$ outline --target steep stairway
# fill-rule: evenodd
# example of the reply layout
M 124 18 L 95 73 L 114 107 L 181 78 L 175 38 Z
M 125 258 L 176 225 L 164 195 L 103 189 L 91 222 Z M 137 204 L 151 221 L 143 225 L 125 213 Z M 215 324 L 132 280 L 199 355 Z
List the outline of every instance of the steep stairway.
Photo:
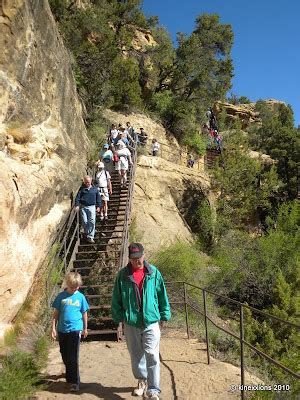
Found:
M 214 168 L 215 165 L 217 160 L 221 155 L 221 150 L 219 149 L 207 148 L 206 150 L 205 161 L 205 165 L 207 169 L 209 169 Z
M 113 321 L 110 314 L 110 307 L 113 283 L 116 274 L 123 264 L 122 255 L 124 250 L 127 246 L 128 235 L 125 234 L 126 214 L 128 219 L 130 212 L 130 196 L 132 196 L 132 192 L 130 188 L 134 176 L 132 172 L 133 167 L 130 167 L 127 175 L 128 179 L 125 187 L 121 187 L 119 175 L 117 171 L 111 172 L 111 180 L 113 193 L 108 204 L 108 219 L 100 221 L 100 215 L 97 215 L 96 220 L 95 244 L 90 244 L 85 241 L 82 234 L 80 236 L 80 241 L 76 255 L 71 271 L 76 271 L 81 274 L 83 281 L 83 285 L 80 290 L 84 293 L 90 305 L 89 320 L 89 335 L 101 335 L 116 334 L 119 341 L 122 331 Z

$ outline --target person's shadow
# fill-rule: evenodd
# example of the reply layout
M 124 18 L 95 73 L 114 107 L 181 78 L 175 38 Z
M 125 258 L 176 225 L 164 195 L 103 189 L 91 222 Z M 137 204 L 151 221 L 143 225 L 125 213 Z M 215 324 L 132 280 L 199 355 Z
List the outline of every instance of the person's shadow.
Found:
M 108 400 L 116 400 L 125 399 L 129 397 L 124 397 L 117 394 L 119 393 L 131 393 L 134 387 L 112 387 L 104 386 L 100 383 L 91 382 L 89 383 L 85 382 L 81 382 L 79 392 L 72 393 L 76 395 L 85 394 L 90 394 L 101 399 Z M 51 393 L 57 393 L 66 394 L 70 392 L 64 381 L 58 381 L 57 379 L 61 378 L 61 375 L 52 375 L 45 378 L 45 382 L 47 387 L 46 390 Z

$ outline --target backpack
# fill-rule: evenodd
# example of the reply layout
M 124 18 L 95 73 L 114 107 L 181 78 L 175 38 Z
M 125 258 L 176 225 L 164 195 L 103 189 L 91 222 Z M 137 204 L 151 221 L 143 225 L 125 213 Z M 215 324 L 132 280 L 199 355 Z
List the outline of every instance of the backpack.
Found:
M 96 176 L 98 175 L 96 172 L 95 181 L 96 185 L 99 185 L 99 178 Z M 108 182 L 109 180 L 107 175 L 107 171 L 105 170 L 103 170 L 101 171 L 101 175 L 103 171 L 105 172 L 106 181 Z
M 113 161 L 116 162 L 120 161 L 119 160 L 119 157 L 117 153 L 115 153 L 113 157 Z

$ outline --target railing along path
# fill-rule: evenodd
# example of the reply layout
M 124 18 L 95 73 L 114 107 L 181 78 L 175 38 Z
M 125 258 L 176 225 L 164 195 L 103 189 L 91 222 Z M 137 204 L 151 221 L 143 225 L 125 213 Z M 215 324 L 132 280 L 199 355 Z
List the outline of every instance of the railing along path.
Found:
M 182 300 L 178 301 L 170 301 L 171 304 L 184 306 L 185 319 L 186 323 L 186 330 L 188 338 L 190 337 L 189 309 L 200 315 L 204 318 L 205 333 L 206 341 L 207 363 L 210 364 L 210 356 L 211 352 L 210 347 L 209 322 L 218 329 L 229 335 L 240 342 L 240 360 L 241 382 L 240 388 L 241 394 L 241 399 L 244 400 L 246 392 L 245 387 L 245 346 L 247 347 L 263 358 L 295 379 L 300 379 L 300 375 L 298 371 L 296 372 L 287 367 L 270 356 L 256 346 L 252 345 L 249 341 L 245 340 L 244 327 L 245 329 L 244 314 L 244 309 L 250 310 L 251 312 L 276 321 L 297 331 L 300 331 L 300 325 L 291 322 L 257 309 L 244 303 L 242 303 L 212 291 L 187 282 L 179 281 L 177 282 L 166 282 L 167 287 L 171 287 L 175 285 L 181 287 L 180 291 L 176 290 L 175 294 Z M 235 305 L 239 308 L 239 335 L 219 325 L 208 312 L 207 299 L 207 294 Z M 188 296 L 188 288 L 192 288 L 201 293 L 203 304 L 203 308 L 201 309 L 198 301 L 194 301 L 191 297 Z M 290 385 L 286 384 L 286 391 L 290 390 Z

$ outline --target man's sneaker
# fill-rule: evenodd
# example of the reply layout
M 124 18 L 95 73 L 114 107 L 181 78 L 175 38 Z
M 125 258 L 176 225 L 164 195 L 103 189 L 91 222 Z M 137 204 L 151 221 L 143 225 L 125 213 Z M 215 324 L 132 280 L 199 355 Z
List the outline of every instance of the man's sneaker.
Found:
M 105 221 L 106 220 L 108 219 L 108 215 L 106 213 L 104 216 Z
M 79 390 L 79 384 L 72 384 L 70 388 L 70 392 L 78 392 Z
M 156 394 L 148 394 L 146 398 L 147 399 L 155 400 L 159 400 L 159 396 Z
M 93 244 L 95 243 L 94 239 L 90 238 L 87 238 L 87 242 Z
M 132 395 L 135 396 L 143 396 L 147 389 L 147 383 L 143 380 L 139 380 L 138 382 L 138 386 L 133 390 Z
M 102 212 L 100 215 L 100 220 L 102 221 L 104 218 L 104 216 Z

